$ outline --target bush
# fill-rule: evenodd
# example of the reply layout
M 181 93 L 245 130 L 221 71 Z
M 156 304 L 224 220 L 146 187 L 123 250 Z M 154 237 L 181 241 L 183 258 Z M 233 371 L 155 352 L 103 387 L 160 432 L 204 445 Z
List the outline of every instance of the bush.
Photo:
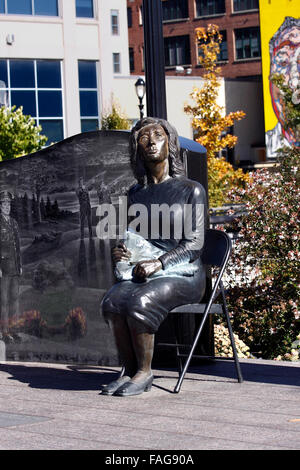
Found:
M 217 356 L 226 357 L 233 356 L 233 352 L 232 349 L 229 335 L 227 327 L 221 324 L 215 324 L 214 327 L 214 335 L 215 353 Z M 234 338 L 238 357 L 243 358 L 250 358 L 250 351 L 248 346 L 239 338 L 237 334 L 234 333 Z
M 35 125 L 34 119 L 29 116 L 23 115 L 23 111 L 22 107 L 16 109 L 15 105 L 11 108 L 4 107 L 0 107 L 0 161 L 12 159 L 17 157 L 37 151 L 41 149 L 46 144 L 47 138 L 46 136 L 40 135 L 41 127 Z
M 244 189 L 249 181 L 250 179 L 248 173 L 244 173 L 242 169 L 235 170 L 231 164 L 225 160 L 225 158 L 210 157 L 208 160 L 208 182 L 209 204 L 211 208 L 219 207 L 231 201 L 227 194 L 234 188 Z
M 65 321 L 64 327 L 66 331 L 68 338 L 72 341 L 78 339 L 82 337 L 86 334 L 87 329 L 86 318 L 81 308 L 77 306 L 77 308 L 71 310 Z
M 229 272 L 229 282 L 228 299 L 233 319 L 234 329 L 251 350 L 264 358 L 288 357 L 291 352 L 292 345 L 300 331 L 299 295 L 300 291 L 299 274 L 300 261 L 299 242 L 300 235 L 299 216 L 300 191 L 299 186 L 299 166 L 300 148 L 284 148 L 278 154 L 278 166 L 273 173 L 265 169 L 257 171 L 251 175 L 251 180 L 245 190 L 234 189 L 231 194 L 232 201 L 236 203 L 246 203 L 248 215 L 234 222 L 234 229 L 239 231 L 240 236 L 233 251 Z
M 112 104 L 112 106 L 111 111 L 106 114 L 103 115 L 101 123 L 102 127 L 102 130 L 129 130 L 131 127 L 131 123 L 126 116 L 122 114 L 115 104 Z

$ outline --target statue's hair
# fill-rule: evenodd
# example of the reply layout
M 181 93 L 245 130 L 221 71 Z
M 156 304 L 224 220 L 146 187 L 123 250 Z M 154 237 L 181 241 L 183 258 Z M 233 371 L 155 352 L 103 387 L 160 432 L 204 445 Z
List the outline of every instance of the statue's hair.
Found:
M 168 137 L 169 155 L 169 175 L 172 177 L 176 177 L 186 175 L 180 153 L 180 146 L 177 131 L 170 123 L 163 119 L 151 117 L 147 117 L 138 121 L 131 131 L 130 139 L 129 143 L 130 149 L 131 164 L 134 175 L 138 182 L 143 186 L 147 185 L 147 177 L 145 168 L 138 154 L 138 136 L 141 129 L 148 125 L 157 124 L 161 126 L 165 131 Z

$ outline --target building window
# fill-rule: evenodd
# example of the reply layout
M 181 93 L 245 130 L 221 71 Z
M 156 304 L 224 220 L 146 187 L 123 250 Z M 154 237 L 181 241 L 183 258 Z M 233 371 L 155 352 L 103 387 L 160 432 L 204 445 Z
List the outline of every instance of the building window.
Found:
M 129 58 L 130 72 L 134 72 L 135 67 L 134 66 L 134 50 L 131 46 L 129 49 Z
M 111 29 L 112 35 L 119 35 L 119 11 L 117 10 L 111 10 Z
M 120 73 L 121 71 L 120 54 L 121 53 L 113 53 L 113 72 L 116 73 Z
M 46 16 L 58 16 L 58 0 L 0 0 L 0 13 L 7 14 L 37 15 Z
M 251 10 L 258 10 L 259 8 L 259 1 L 257 0 L 234 0 L 234 3 L 233 8 L 234 12 L 244 11 Z
M 259 27 L 249 27 L 251 28 L 235 29 L 235 44 L 236 58 L 237 60 L 242 59 L 257 58 L 261 56 L 260 37 L 260 32 Z
M 97 65 L 96 61 L 89 61 L 79 60 L 78 63 L 79 87 L 80 105 L 81 131 L 85 132 L 99 129 L 98 95 L 97 78 Z
M 169 20 L 173 20 L 187 18 L 188 16 L 188 4 L 187 0 L 167 0 L 162 2 L 163 20 L 165 21 Z
M 94 16 L 93 0 L 76 0 L 76 17 L 82 17 L 93 18 Z
M 190 44 L 189 35 L 179 36 L 164 38 L 165 58 L 165 66 L 174 66 L 179 65 L 190 64 L 191 61 L 190 56 Z
M 133 8 L 129 7 L 127 9 L 127 14 L 128 28 L 131 28 L 132 26 L 132 9 Z
M 198 17 L 216 15 L 225 13 L 225 0 L 196 0 L 196 16 Z
M 218 55 L 218 61 L 227 61 L 228 59 L 228 55 L 227 38 L 227 34 L 226 30 L 224 31 L 220 31 L 220 33 L 222 37 L 222 41 L 220 44 L 220 51 Z
M 15 105 L 18 109 L 22 105 L 24 114 L 32 116 L 35 120 L 37 125 L 42 126 L 42 133 L 48 137 L 48 144 L 64 139 L 63 122 L 62 87 L 61 72 L 61 62 L 54 60 L 24 60 L 10 59 L 8 60 L 0 60 L 0 86 L 2 95 L 5 100 L 1 99 L 1 104 L 5 104 L 10 107 Z

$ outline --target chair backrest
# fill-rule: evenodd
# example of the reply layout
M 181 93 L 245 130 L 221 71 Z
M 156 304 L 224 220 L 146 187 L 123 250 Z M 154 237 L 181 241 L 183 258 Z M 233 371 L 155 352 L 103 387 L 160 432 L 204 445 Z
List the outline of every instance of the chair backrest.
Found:
M 202 260 L 205 265 L 219 266 L 220 267 L 226 262 L 230 255 L 232 246 L 230 238 L 225 232 L 219 230 L 211 229 L 207 229 L 205 235 L 205 241 L 203 251 L 201 256 Z

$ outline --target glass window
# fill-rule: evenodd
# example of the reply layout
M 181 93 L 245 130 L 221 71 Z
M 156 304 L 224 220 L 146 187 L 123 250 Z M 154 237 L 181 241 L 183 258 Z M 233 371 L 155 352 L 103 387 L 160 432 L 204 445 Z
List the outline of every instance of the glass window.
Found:
M 168 66 L 184 65 L 190 64 L 191 60 L 190 55 L 190 40 L 188 35 L 184 36 L 179 36 L 164 38 L 165 56 L 165 65 Z
M 34 117 L 37 115 L 36 108 L 36 104 L 35 91 L 23 90 L 14 90 L 16 91 L 11 91 L 11 106 L 16 106 L 16 109 L 23 105 L 23 114 L 28 115 Z
M 127 14 L 128 28 L 132 27 L 132 9 L 133 8 L 129 7 L 127 9 Z
M 259 27 L 252 27 L 250 28 L 244 28 L 235 30 L 235 43 L 236 59 L 244 59 L 260 57 L 261 56 L 260 39 L 260 32 Z
M 81 119 L 81 132 L 83 132 L 94 131 L 99 129 L 99 126 L 98 119 Z
M 166 0 L 162 2 L 163 16 L 163 20 L 170 20 L 186 18 L 188 17 L 188 4 L 187 0 Z
M 43 132 L 48 138 L 48 143 L 55 142 L 63 139 L 63 115 L 61 77 L 61 72 L 60 61 L 54 60 L 0 60 L 0 103 L 9 106 L 23 107 L 23 114 L 32 116 L 38 125 L 43 122 Z
M 259 1 L 257 0 L 234 0 L 234 11 L 243 11 L 248 10 L 259 9 Z
M 16 14 L 35 15 L 58 16 L 58 0 L 0 0 L 0 13 L 9 14 Z
M 79 85 L 80 108 L 81 124 L 81 131 L 84 132 L 95 130 L 99 128 L 98 94 L 97 79 L 97 65 L 95 61 L 80 61 L 78 63 Z
M 32 13 L 32 4 L 31 0 L 7 0 L 7 13 L 12 14 L 26 14 L 31 15 Z
M 35 88 L 34 66 L 34 62 L 31 60 L 10 60 L 10 72 L 11 88 Z
M 48 146 L 49 144 L 57 142 L 63 140 L 64 136 L 63 125 L 63 121 L 62 119 L 58 120 L 47 120 L 43 119 L 39 121 L 39 123 L 42 128 L 42 134 L 47 136 L 48 140 L 47 141 Z
M 78 61 L 79 83 L 79 88 L 97 88 L 96 62 L 94 61 Z
M 98 91 L 80 91 L 80 115 L 83 116 L 98 116 L 97 92 Z
M 224 14 L 225 12 L 225 0 L 196 0 L 196 16 L 199 17 L 204 16 L 208 16 L 220 14 Z
M 35 15 L 56 16 L 58 16 L 58 4 L 57 0 L 34 0 L 34 11 Z
M 111 27 L 112 35 L 119 35 L 119 14 L 118 10 L 111 10 Z
M 120 53 L 113 53 L 113 72 L 115 73 L 119 73 L 121 72 L 120 57 Z
M 134 50 L 131 46 L 129 49 L 129 60 L 130 68 L 130 72 L 133 72 L 134 70 Z
M 227 37 L 227 32 L 225 31 L 220 31 L 220 33 L 222 37 L 222 41 L 220 45 L 220 51 L 218 55 L 218 61 L 226 61 L 228 60 L 228 56 Z
M 39 117 L 55 117 L 62 116 L 62 96 L 60 91 L 48 91 L 42 90 L 44 91 L 38 91 L 38 97 Z
M 0 81 L 3 82 L 3 83 L 6 88 L 8 83 L 7 68 L 7 61 L 5 60 L 0 60 Z
M 51 60 L 37 60 L 37 84 L 38 88 L 61 88 L 61 79 L 60 62 Z
M 94 17 L 93 4 L 93 0 L 76 0 L 76 16 L 79 17 L 88 17 L 92 18 Z

